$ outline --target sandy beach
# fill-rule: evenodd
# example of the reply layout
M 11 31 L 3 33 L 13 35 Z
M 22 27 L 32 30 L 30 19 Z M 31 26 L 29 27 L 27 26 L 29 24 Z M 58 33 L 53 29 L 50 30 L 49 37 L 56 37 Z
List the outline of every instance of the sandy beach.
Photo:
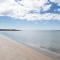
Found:
M 53 60 L 53 59 L 49 57 L 39 53 L 33 49 L 26 46 L 22 44 L 20 44 L 14 41 L 9 38 L 4 36 L 0 36 L 0 60 Z

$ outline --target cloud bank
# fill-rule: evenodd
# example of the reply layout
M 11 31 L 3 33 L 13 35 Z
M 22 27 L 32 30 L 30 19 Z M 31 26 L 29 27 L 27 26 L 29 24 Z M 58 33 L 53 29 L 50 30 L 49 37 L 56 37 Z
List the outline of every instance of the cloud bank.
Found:
M 60 20 L 60 0 L 0 0 L 0 16 L 8 16 L 19 19 L 29 20 L 33 21 L 38 20 Z

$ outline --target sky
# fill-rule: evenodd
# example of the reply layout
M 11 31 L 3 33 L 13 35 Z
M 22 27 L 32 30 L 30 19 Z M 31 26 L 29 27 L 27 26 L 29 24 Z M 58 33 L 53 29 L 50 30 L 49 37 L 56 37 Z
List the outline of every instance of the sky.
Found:
M 24 29 L 35 30 L 60 30 L 60 0 L 0 0 L 0 28 L 8 28 L 6 29 L 10 28 L 17 29 L 21 29 L 26 30 Z

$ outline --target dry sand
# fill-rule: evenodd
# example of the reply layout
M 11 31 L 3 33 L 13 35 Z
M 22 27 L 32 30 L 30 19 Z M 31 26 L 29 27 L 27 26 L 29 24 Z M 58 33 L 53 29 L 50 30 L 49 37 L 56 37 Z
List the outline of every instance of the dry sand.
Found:
M 31 48 L 28 47 L 22 44 L 16 43 L 18 42 L 13 41 L 10 39 L 6 37 L 2 36 L 0 36 L 0 60 L 53 60 L 53 59 L 49 57 L 39 53 Z

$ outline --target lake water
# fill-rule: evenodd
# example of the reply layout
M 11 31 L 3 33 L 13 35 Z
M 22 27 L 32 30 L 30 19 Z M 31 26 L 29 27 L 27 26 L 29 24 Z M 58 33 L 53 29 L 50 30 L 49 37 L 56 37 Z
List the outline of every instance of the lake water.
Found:
M 58 30 L 26 30 L 22 31 L 4 31 L 0 32 L 0 34 L 2 34 L 20 43 L 23 43 L 28 45 L 39 49 L 39 48 L 43 48 L 48 49 L 55 52 L 60 54 L 60 31 Z

